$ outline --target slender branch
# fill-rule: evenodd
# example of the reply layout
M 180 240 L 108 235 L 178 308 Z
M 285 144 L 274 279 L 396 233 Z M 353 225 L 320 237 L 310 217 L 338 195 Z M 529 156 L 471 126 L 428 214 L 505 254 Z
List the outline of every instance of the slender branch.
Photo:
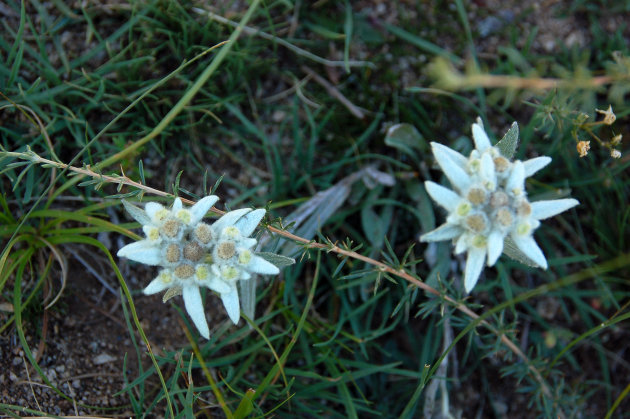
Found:
M 403 269 L 396 269 L 380 261 L 365 256 L 353 251 L 341 248 L 333 244 L 325 244 L 312 241 L 275 227 L 267 226 L 268 231 L 303 244 L 306 248 L 323 250 L 368 263 L 381 271 L 399 277 L 432 295 L 439 296 L 452 305 L 458 310 L 474 320 L 478 320 L 480 316 L 464 304 L 449 296 L 441 293 L 436 289 L 423 282 Z M 47 166 L 55 167 L 111 183 L 126 185 L 159 196 L 176 198 L 172 194 L 144 185 L 133 180 L 124 175 L 120 176 L 104 175 L 92 171 L 89 166 L 82 168 L 71 166 L 44 158 L 32 152 L 28 153 L 10 152 L 1 152 L 0 156 L 4 155 L 29 160 Z M 482 319 L 478 322 L 500 338 L 501 342 L 505 344 L 512 352 L 527 364 L 529 370 L 533 376 L 540 384 L 545 396 L 552 398 L 552 394 L 540 372 L 533 365 L 525 353 L 503 333 L 499 331 L 486 320 Z M 213 207 L 209 211 L 222 216 L 226 212 Z M 179 198 L 188 205 L 195 205 L 194 201 L 184 198 Z

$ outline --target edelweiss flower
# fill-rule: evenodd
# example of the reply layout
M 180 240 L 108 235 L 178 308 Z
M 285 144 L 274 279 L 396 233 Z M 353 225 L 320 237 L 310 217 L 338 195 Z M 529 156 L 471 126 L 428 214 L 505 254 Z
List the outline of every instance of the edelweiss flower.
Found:
M 265 214 L 265 209 L 252 210 L 247 208 L 228 212 L 211 225 L 200 221 L 219 198 L 215 196 L 206 196 L 189 209 L 183 208 L 181 199 L 176 198 L 170 210 L 155 202 L 147 203 L 144 210 L 123 201 L 125 207 L 132 217 L 142 225 L 146 239 L 125 246 L 118 251 L 117 255 L 139 262 L 163 267 L 156 278 L 143 290 L 146 295 L 168 290 L 173 296 L 181 291 L 187 311 L 202 336 L 209 338 L 209 330 L 204 311 L 199 287 L 205 286 L 220 295 L 231 320 L 236 324 L 241 316 L 236 281 L 251 278 L 251 273 L 278 274 L 279 270 L 275 265 L 256 255 L 251 250 L 257 243 L 256 239 L 249 237 Z
M 554 216 L 578 204 L 576 199 L 565 199 L 529 202 L 525 190 L 525 179 L 552 162 L 550 157 L 539 157 L 524 161 L 510 161 L 497 147 L 493 148 L 480 120 L 471 126 L 475 147 L 468 158 L 454 150 L 437 143 L 431 143 L 433 153 L 439 165 L 453 186 L 452 190 L 430 181 L 424 183 L 430 197 L 449 212 L 445 223 L 436 229 L 421 236 L 420 240 L 424 242 L 439 241 L 453 239 L 456 253 L 468 252 L 464 276 L 465 291 L 469 292 L 473 289 L 481 273 L 485 260 L 488 266 L 493 266 L 503 251 L 505 241 L 509 236 L 520 251 L 535 265 L 547 269 L 546 257 L 533 238 L 533 231 L 540 226 L 540 220 Z

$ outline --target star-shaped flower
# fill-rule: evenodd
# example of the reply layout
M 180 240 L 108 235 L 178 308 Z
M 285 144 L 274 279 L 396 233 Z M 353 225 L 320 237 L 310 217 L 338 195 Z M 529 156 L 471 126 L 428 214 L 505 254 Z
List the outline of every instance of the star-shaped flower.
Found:
M 248 237 L 259 223 L 265 213 L 265 209 L 259 209 L 252 211 L 248 209 L 242 209 L 233 211 L 224 215 L 211 226 L 217 238 L 217 242 L 212 253 L 212 272 L 229 290 L 219 292 L 226 310 L 231 320 L 237 325 L 240 316 L 239 299 L 236 284 L 237 280 L 249 280 L 252 273 L 272 275 L 278 274 L 279 270 L 276 266 L 251 251 L 257 240 Z
M 525 179 L 552 162 L 550 157 L 539 157 L 524 161 L 511 161 L 496 147 L 492 146 L 480 120 L 471 126 L 475 147 L 468 158 L 458 152 L 438 143 L 431 143 L 433 153 L 439 165 L 453 186 L 453 190 L 430 181 L 424 183 L 430 197 L 449 212 L 445 223 L 436 229 L 421 236 L 420 240 L 424 242 L 439 241 L 452 239 L 455 244 L 455 254 L 467 252 L 464 282 L 466 292 L 470 292 L 476 284 L 484 265 L 493 266 L 503 251 L 505 241 L 510 238 L 519 250 L 535 265 L 547 269 L 546 257 L 533 238 L 533 231 L 540 226 L 540 221 L 558 214 L 578 204 L 576 199 L 564 199 L 528 202 L 525 187 Z
M 265 209 L 252 210 L 247 208 L 228 212 L 211 225 L 202 221 L 205 214 L 219 199 L 215 196 L 206 196 L 189 209 L 184 208 L 180 199 L 176 198 L 171 209 L 167 209 L 160 204 L 152 202 L 147 203 L 144 210 L 123 201 L 125 207 L 135 220 L 140 223 L 147 238 L 124 246 L 116 255 L 142 263 L 163 267 L 158 275 L 144 290 L 144 294 L 152 294 L 167 290 L 165 300 L 181 292 L 188 313 L 202 336 L 210 338 L 199 287 L 207 287 L 220 295 L 231 320 L 236 324 L 241 316 L 236 281 L 251 278 L 251 273 L 270 274 L 279 274 L 279 268 L 251 251 L 257 242 L 251 235 L 265 214 Z

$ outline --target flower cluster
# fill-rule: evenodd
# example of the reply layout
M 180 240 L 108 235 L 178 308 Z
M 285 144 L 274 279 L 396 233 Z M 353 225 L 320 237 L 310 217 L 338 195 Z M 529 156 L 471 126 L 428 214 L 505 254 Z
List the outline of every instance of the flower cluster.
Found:
M 540 220 L 554 216 L 578 204 L 576 199 L 564 199 L 528 202 L 524 181 L 551 162 L 551 158 L 543 156 L 524 161 L 510 161 L 497 147 L 493 148 L 480 120 L 471 126 L 475 147 L 469 158 L 439 143 L 430 143 L 437 162 L 453 186 L 452 190 L 430 181 L 425 182 L 426 189 L 431 198 L 448 211 L 446 222 L 436 229 L 421 236 L 420 240 L 424 242 L 439 241 L 453 239 L 456 253 L 468 252 L 464 276 L 465 292 L 470 292 L 474 287 L 483 269 L 484 262 L 492 267 L 504 250 L 504 242 L 509 238 L 531 263 L 546 270 L 548 262 L 533 237 L 533 231 L 540 226 Z
M 250 236 L 265 214 L 265 209 L 252 210 L 247 208 L 228 212 L 210 225 L 202 220 L 206 213 L 219 199 L 215 196 L 206 196 L 190 208 L 184 208 L 180 199 L 176 198 L 170 210 L 155 202 L 146 203 L 145 211 L 124 201 L 125 207 L 132 217 L 141 224 L 146 238 L 125 246 L 118 251 L 117 255 L 142 263 L 162 267 L 158 275 L 144 290 L 144 294 L 152 294 L 167 290 L 167 295 L 182 293 L 186 309 L 202 336 L 209 339 L 209 330 L 204 311 L 199 287 L 206 287 L 218 293 L 231 320 L 236 324 L 240 317 L 239 297 L 236 285 L 236 281 L 250 279 L 252 274 L 279 274 L 279 268 L 251 251 L 258 241 Z

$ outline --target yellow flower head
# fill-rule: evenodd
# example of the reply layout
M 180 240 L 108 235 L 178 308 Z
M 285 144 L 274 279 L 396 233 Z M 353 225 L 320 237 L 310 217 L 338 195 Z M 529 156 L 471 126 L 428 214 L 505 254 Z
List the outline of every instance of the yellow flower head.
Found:
M 579 157 L 585 157 L 588 153 L 589 148 L 590 150 L 590 141 L 579 141 L 577 144 L 577 150 L 579 154 Z

